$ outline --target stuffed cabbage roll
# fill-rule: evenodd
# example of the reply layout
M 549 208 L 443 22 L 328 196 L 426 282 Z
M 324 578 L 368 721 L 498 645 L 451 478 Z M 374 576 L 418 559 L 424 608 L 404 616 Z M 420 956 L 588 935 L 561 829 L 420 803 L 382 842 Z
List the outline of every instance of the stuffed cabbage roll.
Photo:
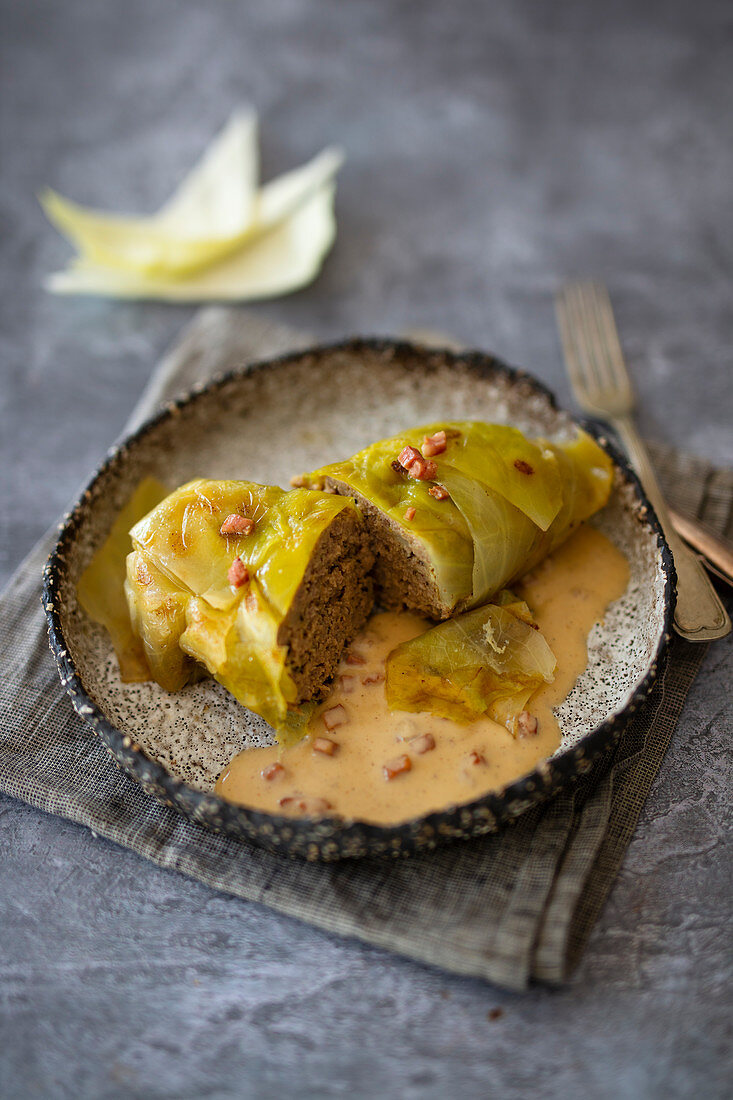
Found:
M 524 574 L 569 536 L 580 523 L 606 504 L 614 476 L 610 457 L 588 434 L 579 429 L 565 441 L 529 440 L 515 427 L 477 422 L 444 422 L 411 429 L 373 444 L 347 460 L 328 465 L 298 480 L 303 484 L 354 497 L 367 520 L 375 558 L 376 599 L 387 609 L 405 607 L 439 620 L 485 603 L 497 592 Z
M 278 730 L 299 722 L 293 708 L 320 695 L 338 665 L 342 652 L 364 623 L 372 607 L 371 554 L 364 522 L 351 499 L 301 489 L 288 491 L 247 482 L 195 480 L 173 492 L 131 530 L 134 549 L 128 559 L 126 590 L 131 622 L 142 642 L 155 679 L 168 690 L 180 688 L 201 664 L 243 704 L 261 715 Z
M 400 645 L 388 656 L 386 664 L 386 693 L 388 705 L 394 710 L 425 711 L 460 722 L 469 722 L 486 715 L 505 726 L 516 736 L 521 720 L 528 721 L 525 710 L 528 700 L 538 687 L 553 680 L 556 664 L 552 651 L 533 621 L 528 606 L 511 593 L 503 590 L 497 597 L 497 601 L 449 620 Z

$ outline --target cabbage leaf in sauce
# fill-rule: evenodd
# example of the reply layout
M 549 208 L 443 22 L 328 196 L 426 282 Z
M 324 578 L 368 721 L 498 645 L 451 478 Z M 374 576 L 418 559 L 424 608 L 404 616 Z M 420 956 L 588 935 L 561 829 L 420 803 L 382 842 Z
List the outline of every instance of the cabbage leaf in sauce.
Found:
M 129 529 L 165 496 L 166 488 L 154 478 L 144 478 L 118 514 L 105 541 L 97 550 L 77 583 L 77 597 L 80 605 L 92 620 L 105 628 L 113 644 L 122 682 L 142 682 L 150 679 L 151 674 L 141 640 L 131 625 L 123 587 L 125 576 L 125 561 L 132 548 Z
M 389 654 L 386 664 L 386 695 L 390 709 L 416 712 L 425 711 L 459 722 L 467 723 L 486 715 L 514 732 L 516 718 L 525 708 L 530 697 L 541 684 L 553 681 L 556 664 L 554 654 L 534 623 L 528 607 L 510 592 L 504 591 L 497 596 L 497 601 L 444 622 L 399 646 Z

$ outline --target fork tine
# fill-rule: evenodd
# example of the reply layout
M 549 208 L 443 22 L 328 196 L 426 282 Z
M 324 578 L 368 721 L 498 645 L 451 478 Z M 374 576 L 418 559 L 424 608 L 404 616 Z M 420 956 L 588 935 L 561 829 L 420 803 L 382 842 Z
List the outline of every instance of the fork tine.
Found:
M 593 290 L 594 309 L 599 330 L 599 334 L 604 346 L 609 368 L 617 385 L 631 390 L 630 380 L 626 368 L 617 328 L 614 317 L 609 295 L 605 287 L 598 284 L 592 284 Z
M 577 324 L 575 320 L 574 298 L 573 287 L 569 285 L 561 290 L 556 299 L 556 308 L 563 346 L 574 380 L 583 381 L 584 371 L 577 341 Z
M 581 284 L 574 283 L 569 285 L 561 292 L 560 301 L 562 309 L 563 327 L 566 334 L 568 346 L 573 348 L 574 382 L 586 395 L 590 400 L 599 387 L 599 375 L 590 342 L 581 288 Z
M 609 371 L 609 364 L 606 352 L 605 343 L 599 326 L 594 295 L 594 287 L 591 282 L 587 281 L 579 284 L 578 289 L 578 296 L 581 303 L 582 323 L 589 355 L 592 361 L 597 384 L 600 389 L 606 390 L 613 386 L 613 378 Z
M 632 389 L 625 365 L 608 293 L 603 285 L 585 279 L 568 284 L 557 294 L 556 303 L 559 326 L 571 382 L 577 398 L 586 410 L 596 415 L 628 415 L 632 410 L 634 401 Z
M 592 359 L 596 378 L 600 388 L 617 392 L 626 389 L 630 390 L 630 384 L 626 370 L 609 296 L 603 285 L 588 281 L 577 284 L 580 307 L 578 321 L 583 327 L 585 335 L 585 346 Z

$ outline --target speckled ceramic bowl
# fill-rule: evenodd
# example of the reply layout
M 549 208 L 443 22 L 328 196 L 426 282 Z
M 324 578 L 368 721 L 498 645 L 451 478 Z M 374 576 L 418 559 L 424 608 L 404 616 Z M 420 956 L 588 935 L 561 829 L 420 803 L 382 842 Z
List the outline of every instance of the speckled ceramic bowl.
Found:
M 414 423 L 466 418 L 513 423 L 529 434 L 560 435 L 574 424 L 541 384 L 483 354 L 431 350 L 383 340 L 356 340 L 286 356 L 220 377 L 152 418 L 108 457 L 68 517 L 46 568 L 44 597 L 51 646 L 75 709 L 101 739 L 122 769 L 139 781 L 147 792 L 194 821 L 289 855 L 322 861 L 379 854 L 408 854 L 449 840 L 487 834 L 569 784 L 614 744 L 626 722 L 649 694 L 671 626 L 675 583 L 672 560 L 656 519 L 633 474 L 616 452 L 615 484 L 610 504 L 593 521 L 628 557 L 632 573 L 628 588 L 589 637 L 589 666 L 557 713 L 564 737 L 557 753 L 511 785 L 474 801 L 389 827 L 336 817 L 298 821 L 228 804 L 212 793 L 216 776 L 243 747 L 270 742 L 271 730 L 210 679 L 170 696 L 154 684 L 123 685 L 105 632 L 87 618 L 77 603 L 75 584 L 141 477 L 153 475 L 172 488 L 194 477 L 237 478 L 287 485 L 292 474 L 350 454 Z

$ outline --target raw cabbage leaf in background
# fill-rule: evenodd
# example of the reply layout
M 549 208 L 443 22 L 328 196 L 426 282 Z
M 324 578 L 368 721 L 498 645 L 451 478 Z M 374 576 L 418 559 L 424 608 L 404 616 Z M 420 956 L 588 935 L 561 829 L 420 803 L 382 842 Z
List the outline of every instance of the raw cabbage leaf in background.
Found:
M 49 277 L 47 288 L 62 294 L 84 293 L 127 298 L 157 298 L 172 301 L 249 300 L 280 295 L 302 287 L 314 279 L 335 237 L 334 178 L 344 158 L 337 149 L 327 149 L 300 168 L 290 171 L 258 189 L 257 119 L 253 112 L 237 112 L 168 202 L 152 217 L 135 217 L 107 214 L 74 204 L 49 190 L 40 199 L 48 217 L 79 251 L 67 269 Z

